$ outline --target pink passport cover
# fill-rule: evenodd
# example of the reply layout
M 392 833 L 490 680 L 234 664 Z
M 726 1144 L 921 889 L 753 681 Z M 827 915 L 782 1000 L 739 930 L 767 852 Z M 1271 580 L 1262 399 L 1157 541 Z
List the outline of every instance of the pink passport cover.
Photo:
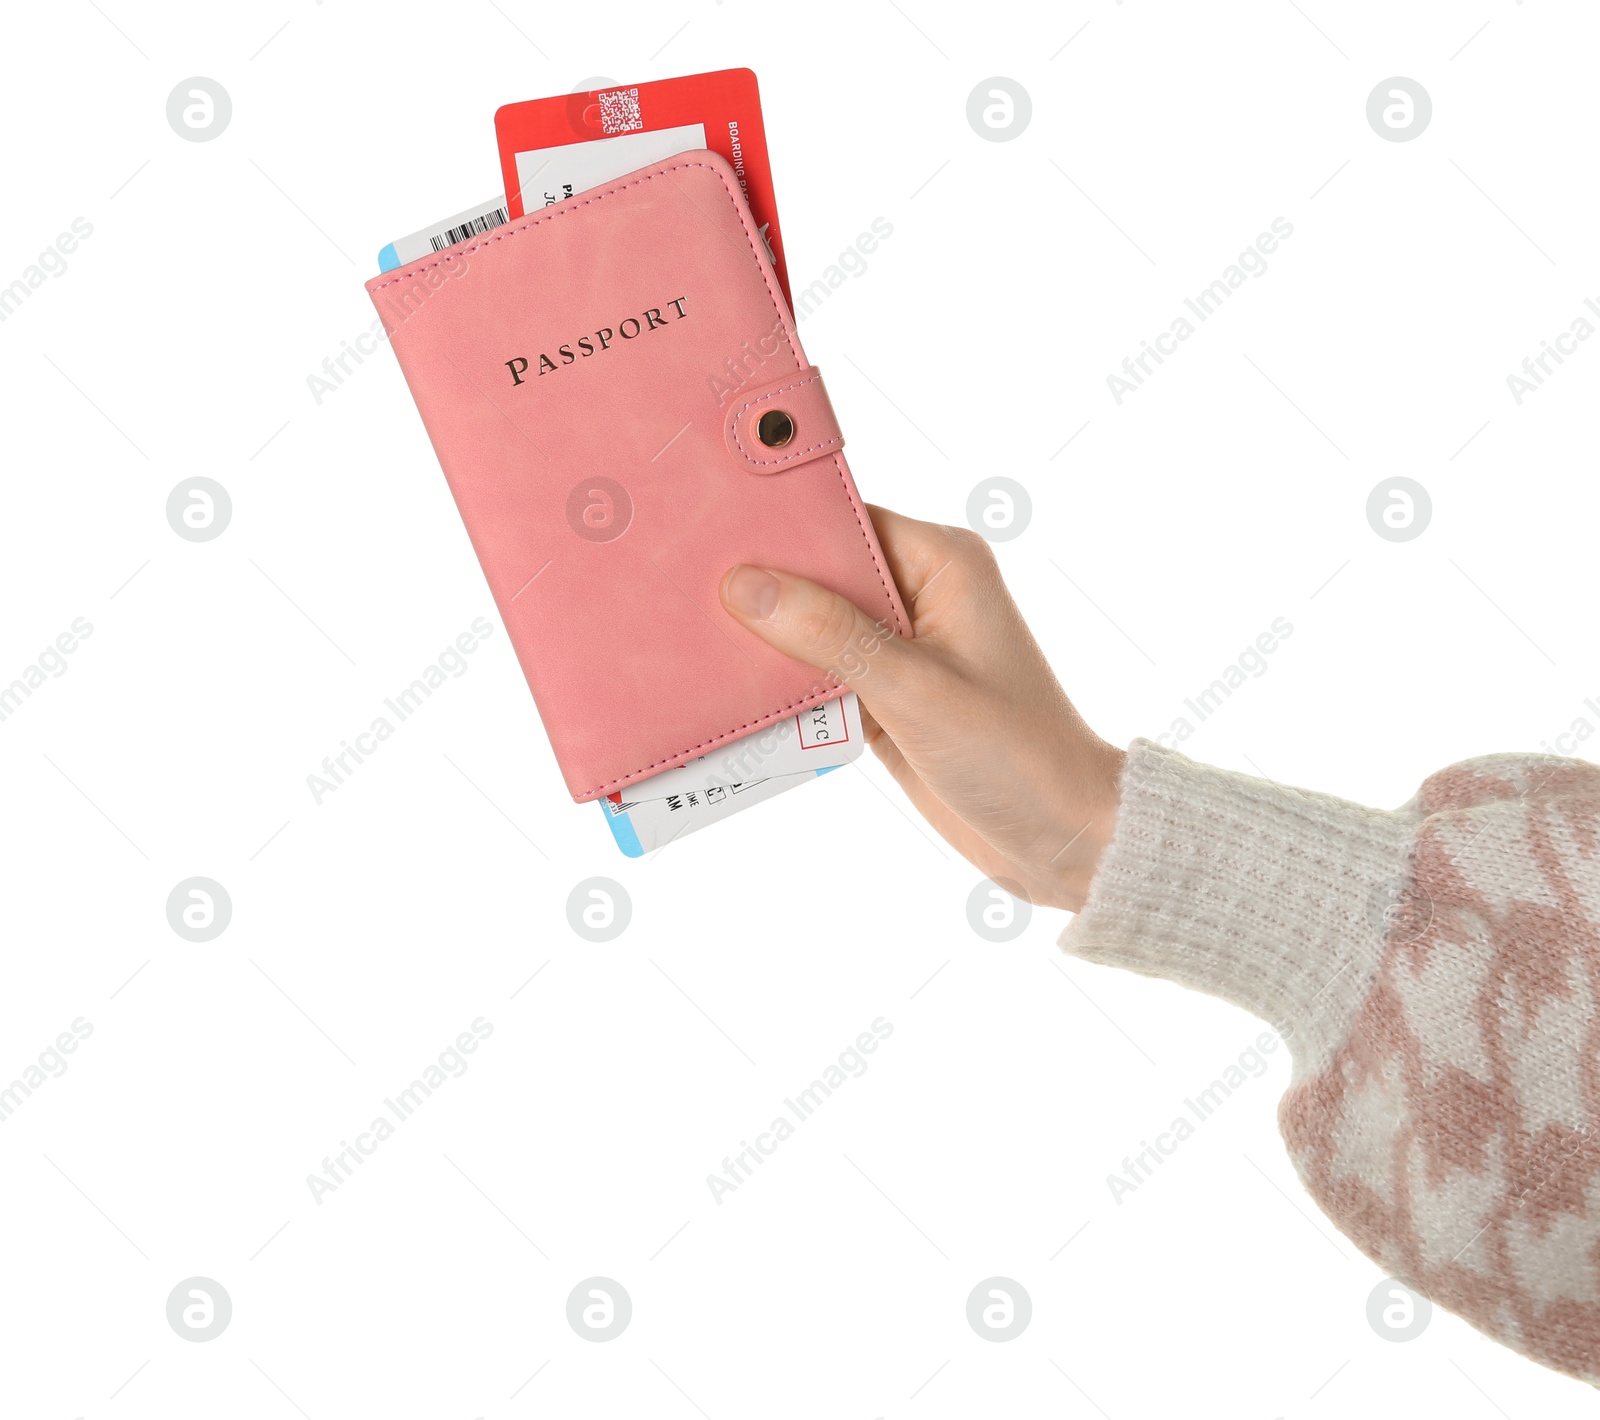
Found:
M 597 799 L 836 695 L 837 681 L 772 650 L 723 612 L 717 590 L 727 568 L 740 561 L 798 571 L 846 596 L 893 633 L 910 634 L 903 607 L 840 450 L 843 442 L 819 375 L 806 361 L 763 243 L 727 162 L 707 150 L 675 156 L 366 283 L 426 426 L 574 800 Z M 771 409 L 788 414 L 793 437 L 776 449 L 761 443 L 756 424 Z

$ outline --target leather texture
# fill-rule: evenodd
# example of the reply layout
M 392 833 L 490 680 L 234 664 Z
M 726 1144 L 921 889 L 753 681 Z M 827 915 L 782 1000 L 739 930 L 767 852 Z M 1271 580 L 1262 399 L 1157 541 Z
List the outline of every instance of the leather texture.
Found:
M 769 648 L 722 611 L 717 590 L 727 568 L 742 561 L 799 572 L 843 594 L 894 633 L 910 635 L 908 619 L 840 449 L 843 441 L 819 374 L 807 362 L 766 252 L 728 163 L 701 150 L 672 157 L 367 282 L 453 494 L 573 798 L 583 802 L 623 788 L 836 695 L 838 682 Z M 783 448 L 766 448 L 754 432 L 761 413 L 776 407 L 791 416 L 795 434 Z

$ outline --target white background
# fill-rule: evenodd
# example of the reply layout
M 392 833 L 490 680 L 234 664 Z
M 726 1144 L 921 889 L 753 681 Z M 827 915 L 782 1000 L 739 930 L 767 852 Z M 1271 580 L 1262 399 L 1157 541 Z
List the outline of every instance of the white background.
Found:
M 362 285 L 383 242 L 498 190 L 492 110 L 604 75 L 621 82 L 747 64 L 759 72 L 793 279 L 806 285 L 878 217 L 894 234 L 801 328 L 829 381 L 865 496 L 913 514 L 959 522 L 975 483 L 1005 473 L 1031 491 L 1034 523 L 1000 551 L 1006 575 L 1074 700 L 1110 740 L 1160 732 L 1278 616 L 1294 634 L 1183 748 L 1210 761 L 1392 807 L 1434 769 L 1469 754 L 1553 745 L 1600 695 L 1593 629 L 1595 341 L 1518 407 L 1505 378 L 1597 297 L 1595 15 L 1577 2 L 998 5 L 498 4 L 68 4 L 7 10 L 5 285 L 79 216 L 94 233 L 0 328 L 7 502 L 0 526 L 0 682 L 19 674 L 79 616 L 94 632 L 0 730 L 6 884 L 0 1077 L 19 1072 L 78 1016 L 94 1033 L 0 1128 L 2 1410 L 23 1417 L 947 1416 L 1348 1416 L 1441 1407 L 1461 1416 L 1587 1415 L 1594 1396 L 1440 1314 L 1409 1344 L 1375 1336 L 1365 1303 L 1381 1276 L 1303 1195 L 1275 1135 L 1285 1052 L 1120 1206 L 1105 1181 L 1259 1034 L 1247 1015 L 1174 987 L 1063 959 L 1053 911 L 1005 946 L 980 940 L 965 914 L 978 875 L 920 827 L 876 764 L 838 773 L 640 862 L 618 856 L 595 808 L 568 802 L 503 631 L 319 808 L 305 778 L 492 603 L 391 355 L 383 348 L 319 405 L 306 380 L 373 320 Z M 1295 228 L 1269 266 L 1120 407 L 1105 379 L 1280 216 Z M 894 1035 L 751 1180 L 717 1206 L 705 1180 L 878 1016 Z M 478 1016 L 493 1036 L 340 1190 L 314 1203 L 305 1180 Z M 1394 74 L 1426 86 L 1435 115 L 1415 142 L 1383 142 L 1365 121 L 1368 92 Z M 1430 490 L 1433 523 L 1413 542 L 1385 542 L 1366 523 L 1368 492 L 1401 473 Z M 1032 1325 L 1007 1345 L 980 1340 L 964 1317 L 972 1286 L 1000 1274 L 1028 1289 Z M 198 74 L 228 89 L 234 118 L 214 142 L 181 142 L 164 117 L 168 92 Z M 198 475 L 230 491 L 234 519 L 214 542 L 184 542 L 166 524 L 168 491 Z M 567 1325 L 567 1293 L 597 1274 L 628 1289 L 634 1319 L 618 1340 L 594 1345 Z M 983 142 L 966 123 L 968 93 L 996 74 L 1030 91 L 1034 117 L 1013 142 Z M 196 874 L 222 882 L 234 906 L 226 933 L 195 945 L 168 927 L 167 894 Z M 234 1318 L 213 1342 L 180 1340 L 164 1316 L 173 1285 L 201 1275 L 226 1287 Z M 626 884 L 633 921 L 607 946 L 568 928 L 569 891 L 597 874 Z

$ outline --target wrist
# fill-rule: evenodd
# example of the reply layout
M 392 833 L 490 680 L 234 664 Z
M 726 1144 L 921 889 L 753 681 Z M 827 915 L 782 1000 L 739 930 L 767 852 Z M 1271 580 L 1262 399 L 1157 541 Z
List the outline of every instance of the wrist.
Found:
M 1058 806 L 1054 815 L 1059 843 L 1045 870 L 1048 905 L 1076 912 L 1082 909 L 1101 861 L 1115 831 L 1126 752 L 1093 736 L 1092 742 L 1070 757 L 1058 790 Z

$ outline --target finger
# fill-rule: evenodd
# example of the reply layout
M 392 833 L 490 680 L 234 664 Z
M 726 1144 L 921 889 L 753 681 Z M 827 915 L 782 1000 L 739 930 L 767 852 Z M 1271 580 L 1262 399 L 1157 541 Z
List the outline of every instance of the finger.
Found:
M 952 847 L 988 877 L 1011 884 L 1019 875 L 1014 865 L 944 803 L 920 777 L 889 734 L 874 724 L 875 734 L 869 733 L 867 739 L 875 754 L 925 821 Z M 870 718 L 863 712 L 864 729 Z
M 946 828 L 946 822 L 955 817 L 928 787 L 908 761 L 893 737 L 862 703 L 860 710 L 865 742 L 919 811 L 949 841 L 954 842 Z M 965 854 L 967 850 L 962 844 L 954 844 Z
M 921 593 L 949 569 L 953 561 L 972 554 L 971 540 L 963 530 L 915 519 L 869 503 L 868 509 L 891 572 L 909 611 Z
M 872 714 L 868 707 L 863 704 L 859 706 L 862 724 L 864 741 L 867 746 L 871 746 L 876 738 L 885 733 Z
M 779 651 L 831 675 L 891 716 L 911 700 L 908 681 L 914 659 L 908 645 L 886 624 L 873 621 L 848 600 L 811 581 L 789 573 L 742 564 L 725 574 L 720 591 L 725 609 L 752 632 Z

